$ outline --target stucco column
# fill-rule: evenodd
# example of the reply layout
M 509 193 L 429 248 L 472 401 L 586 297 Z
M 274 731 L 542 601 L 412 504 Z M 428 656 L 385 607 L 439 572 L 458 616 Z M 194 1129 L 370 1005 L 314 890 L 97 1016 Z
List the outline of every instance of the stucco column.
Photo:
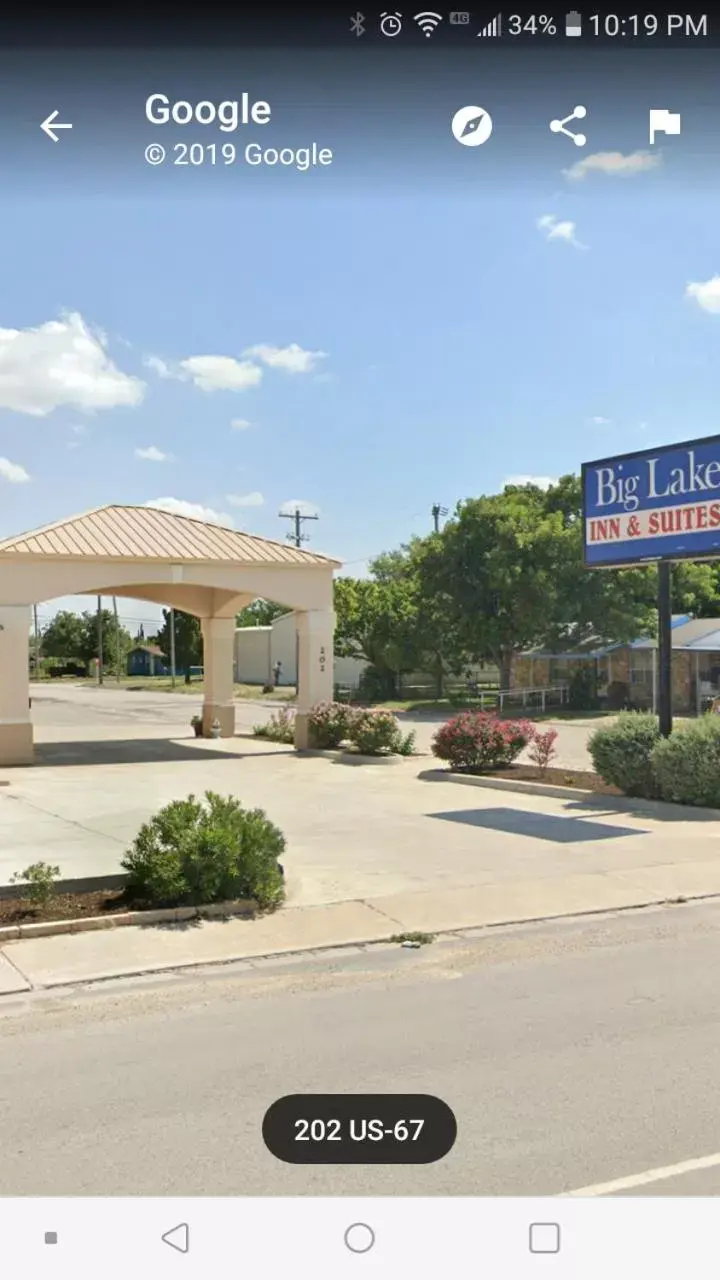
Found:
M 202 619 L 204 676 L 203 735 L 210 738 L 212 724 L 216 719 L 220 724 L 222 737 L 233 737 L 235 730 L 234 677 L 234 661 L 235 617 Z
M 305 749 L 311 745 L 309 738 L 308 713 L 316 702 L 332 700 L 334 688 L 333 659 L 335 615 L 332 611 L 310 610 L 296 613 L 298 641 L 298 674 L 297 707 L 295 726 L 295 745 L 297 749 Z
M 30 605 L 25 605 L 0 606 L 0 765 L 24 765 L 33 763 L 33 734 L 29 701 L 29 649 Z

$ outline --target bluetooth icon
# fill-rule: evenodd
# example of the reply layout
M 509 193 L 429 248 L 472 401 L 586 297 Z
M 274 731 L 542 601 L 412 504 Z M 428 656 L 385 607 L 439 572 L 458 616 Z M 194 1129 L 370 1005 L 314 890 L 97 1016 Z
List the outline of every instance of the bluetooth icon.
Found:
M 359 38 L 365 33 L 365 15 L 358 11 L 350 20 L 350 29 L 352 34 Z

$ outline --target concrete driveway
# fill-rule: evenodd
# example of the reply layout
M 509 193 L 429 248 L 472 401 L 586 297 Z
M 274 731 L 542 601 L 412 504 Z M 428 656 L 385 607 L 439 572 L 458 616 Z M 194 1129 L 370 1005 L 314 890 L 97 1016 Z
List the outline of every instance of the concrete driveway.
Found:
M 713 860 L 720 824 L 683 809 L 661 820 L 651 808 L 630 804 L 624 813 L 600 800 L 594 805 L 425 780 L 431 759 L 359 766 L 322 758 L 296 756 L 293 750 L 247 737 L 217 743 L 194 739 L 188 723 L 196 705 L 191 696 L 65 689 L 34 693 L 39 765 L 3 771 L 0 792 L 0 883 L 7 883 L 12 874 L 39 858 L 59 865 L 64 878 L 113 874 L 143 821 L 168 801 L 210 789 L 238 796 L 246 805 L 263 808 L 288 837 L 286 865 L 290 903 L 302 906 L 384 898 L 390 907 L 398 895 L 427 893 L 432 900 L 434 927 L 443 927 L 443 895 L 447 895 L 447 918 L 458 924 L 458 904 L 470 924 L 477 916 L 477 894 L 487 910 L 490 889 L 532 886 L 540 908 L 543 884 L 554 879 L 566 883 L 569 909 L 583 909 L 593 901 L 593 877 L 602 879 L 604 906 L 626 905 L 638 883 L 663 893 L 718 891 L 720 880 Z M 240 706 L 241 723 L 258 719 L 260 708 Z M 673 868 L 680 865 L 683 877 L 680 889 Z

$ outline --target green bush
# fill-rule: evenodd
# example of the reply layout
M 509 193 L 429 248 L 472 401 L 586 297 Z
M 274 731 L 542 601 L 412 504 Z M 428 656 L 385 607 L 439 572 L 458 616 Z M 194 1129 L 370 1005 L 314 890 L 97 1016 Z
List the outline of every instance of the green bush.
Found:
M 399 754 L 406 755 L 412 754 L 415 734 L 403 735 L 393 712 L 383 708 L 375 709 L 362 709 L 355 712 L 349 730 L 349 739 L 358 752 L 365 755 Z
M 598 705 L 597 676 L 593 665 L 583 664 L 575 667 L 570 676 L 568 690 L 568 705 L 570 709 L 583 711 L 596 709 Z
M 270 717 L 269 721 L 253 726 L 253 735 L 271 741 L 286 744 L 293 744 L 295 735 L 295 711 L 289 708 L 282 707 Z
M 312 747 L 322 750 L 338 748 L 349 736 L 352 723 L 356 714 L 354 710 L 345 703 L 327 701 L 317 703 L 311 708 L 308 721 Z
M 44 861 L 38 861 L 11 876 L 10 883 L 15 884 L 25 883 L 26 887 L 24 895 L 35 907 L 42 908 L 47 907 L 54 896 L 56 879 L 60 877 L 61 872 L 59 866 L 50 864 Z
M 720 716 L 708 715 L 696 721 L 678 726 L 668 738 L 661 738 L 655 744 L 652 755 L 652 763 L 660 796 L 663 800 L 691 805 L 720 808 Z
M 153 906 L 192 905 L 247 898 L 255 899 L 262 908 L 277 905 L 283 897 L 283 871 L 277 860 L 285 846 L 284 837 L 261 810 L 245 810 L 238 800 L 208 791 L 202 801 L 191 795 L 185 800 L 170 802 L 142 827 L 121 865 L 128 874 L 127 893 L 130 898 Z
M 588 748 L 596 773 L 607 783 L 615 786 L 629 796 L 646 797 L 656 797 L 658 793 L 652 761 L 652 755 L 660 737 L 657 719 L 652 713 L 627 712 L 620 714 L 614 723 L 599 727 L 588 741 Z

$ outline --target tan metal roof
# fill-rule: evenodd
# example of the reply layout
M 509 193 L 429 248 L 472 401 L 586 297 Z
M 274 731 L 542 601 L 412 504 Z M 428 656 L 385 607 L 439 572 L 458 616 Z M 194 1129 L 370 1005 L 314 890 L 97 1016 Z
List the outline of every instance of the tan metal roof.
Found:
M 104 559 L 111 558 L 182 562 L 219 562 L 250 565 L 283 565 L 336 567 L 341 563 L 323 555 L 297 548 L 289 544 L 241 532 L 193 518 L 152 507 L 110 505 L 19 535 L 0 541 L 0 559 L 21 556 Z

